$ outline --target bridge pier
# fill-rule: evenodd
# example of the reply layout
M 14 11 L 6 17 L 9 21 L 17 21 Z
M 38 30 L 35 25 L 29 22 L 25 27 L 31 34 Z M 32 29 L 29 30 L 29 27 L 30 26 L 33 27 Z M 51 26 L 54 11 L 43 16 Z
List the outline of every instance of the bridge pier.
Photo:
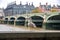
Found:
M 14 20 L 14 28 L 16 25 L 16 20 Z
M 46 22 L 43 22 L 43 25 L 42 27 L 45 31 L 46 29 Z

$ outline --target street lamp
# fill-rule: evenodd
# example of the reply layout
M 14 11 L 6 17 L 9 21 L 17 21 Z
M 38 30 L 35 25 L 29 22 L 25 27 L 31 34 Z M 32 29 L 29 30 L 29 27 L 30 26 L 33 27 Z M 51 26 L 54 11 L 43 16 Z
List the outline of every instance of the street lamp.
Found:
M 28 13 L 27 15 L 28 11 L 27 9 L 26 11 L 26 17 L 25 24 L 25 28 L 27 26 L 28 28 Z

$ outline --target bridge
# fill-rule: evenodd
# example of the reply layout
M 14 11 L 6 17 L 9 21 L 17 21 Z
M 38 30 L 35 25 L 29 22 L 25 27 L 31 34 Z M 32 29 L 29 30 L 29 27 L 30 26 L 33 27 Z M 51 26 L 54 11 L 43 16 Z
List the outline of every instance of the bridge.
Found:
M 52 40 L 58 40 L 60 36 L 60 31 L 57 31 L 60 30 L 60 13 L 59 12 L 55 12 L 55 13 L 30 13 L 30 14 L 21 14 L 21 15 L 6 16 L 6 17 L 5 16 L 3 20 L 0 20 L 0 23 L 2 23 L 2 25 L 0 24 L 0 37 L 1 39 L 5 38 L 6 39 L 9 40 L 9 39 L 12 39 L 14 40 L 18 38 L 18 40 L 20 39 L 20 40 L 29 40 L 30 39 L 30 40 L 37 40 L 37 39 L 40 39 L 43 40 L 43 39 L 50 40 L 52 39 Z M 28 29 L 28 30 L 23 29 L 25 28 L 24 26 L 26 25 L 26 22 L 29 20 L 29 18 L 32 18 L 32 22 L 34 22 L 36 24 L 36 27 L 38 27 L 38 28 L 43 28 L 43 29 L 53 29 L 53 30 L 40 30 L 38 31 L 38 30 L 35 31 L 35 30 L 33 30 L 32 31 Z M 24 27 L 24 28 L 19 28 L 19 27 L 12 27 L 16 25 L 18 25 Z M 9 24 L 9 25 L 6 25 L 6 24 Z M 10 24 L 12 24 L 12 26 Z M 56 31 L 55 29 L 57 29 Z M 27 26 L 26 27 L 27 28 Z M 4 32 L 4 31 L 6 31 Z M 10 25 L 10 26 L 9 25 Z
M 60 26 L 59 22 L 60 24 L 60 20 L 59 16 L 60 18 L 60 13 L 58 12 L 51 12 L 49 13 L 31 13 L 21 14 L 19 15 L 7 16 L 3 19 L 5 24 L 12 24 L 16 25 L 27 26 L 27 24 L 30 19 L 28 18 L 31 18 L 32 22 L 35 23 L 36 26 L 41 28 L 48 29 L 57 29 L 55 28 L 60 29 L 59 25 Z

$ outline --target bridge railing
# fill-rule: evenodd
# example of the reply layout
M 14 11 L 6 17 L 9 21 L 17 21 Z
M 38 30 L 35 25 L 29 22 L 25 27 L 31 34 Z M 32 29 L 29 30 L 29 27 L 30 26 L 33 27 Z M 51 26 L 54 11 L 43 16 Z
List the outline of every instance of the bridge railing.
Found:
M 26 21 L 26 20 L 3 20 L 6 21 Z M 31 20 L 35 22 L 40 22 L 44 20 Z M 28 21 L 30 20 L 27 20 L 27 22 Z
M 60 20 L 48 20 L 47 23 L 60 23 Z

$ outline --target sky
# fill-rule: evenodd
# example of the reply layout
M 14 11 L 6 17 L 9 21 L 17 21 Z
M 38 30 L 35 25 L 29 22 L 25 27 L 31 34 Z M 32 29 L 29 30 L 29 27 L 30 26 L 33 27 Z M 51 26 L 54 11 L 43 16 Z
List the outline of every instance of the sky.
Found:
M 8 4 L 14 1 L 16 1 L 17 4 L 21 3 L 19 2 L 21 1 L 23 5 L 27 3 L 26 2 L 30 3 L 34 2 L 33 3 L 35 7 L 39 6 L 40 1 L 42 3 L 40 4 L 45 4 L 47 1 L 48 4 L 55 5 L 53 4 L 58 5 L 56 4 L 60 5 L 60 0 L 0 0 L 0 8 L 6 8 Z

